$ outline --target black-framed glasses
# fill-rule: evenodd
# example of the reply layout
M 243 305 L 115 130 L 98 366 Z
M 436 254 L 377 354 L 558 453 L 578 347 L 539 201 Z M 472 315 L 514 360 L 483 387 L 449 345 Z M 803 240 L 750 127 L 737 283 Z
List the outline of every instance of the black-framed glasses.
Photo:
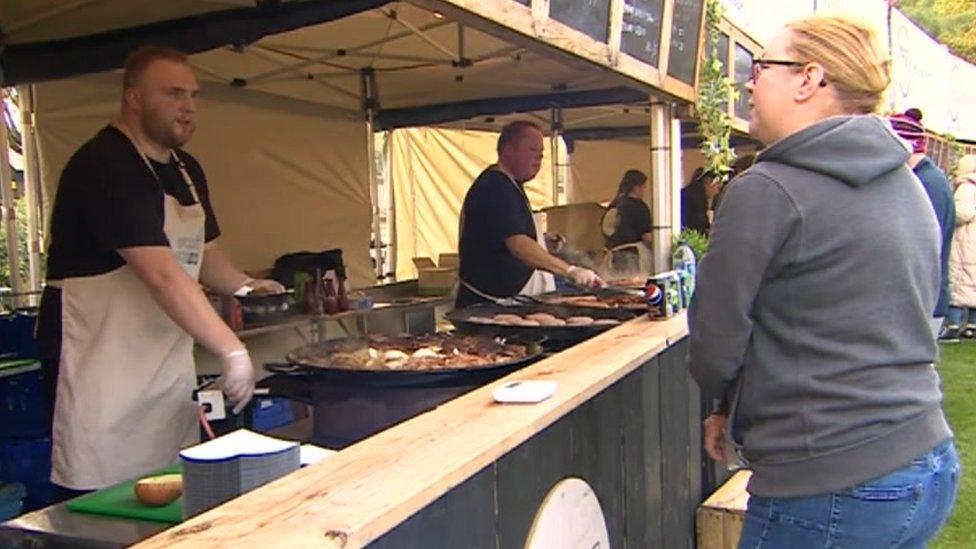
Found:
M 761 58 L 754 58 L 752 61 L 752 72 L 753 80 L 757 80 L 762 71 L 772 66 L 779 66 L 802 67 L 806 65 L 806 63 L 790 60 L 765 59 Z
M 762 71 L 772 66 L 803 67 L 810 63 L 791 60 L 766 59 L 762 58 L 754 58 L 752 61 L 752 79 L 755 83 Z M 824 87 L 827 85 L 826 78 L 819 83 L 819 87 Z

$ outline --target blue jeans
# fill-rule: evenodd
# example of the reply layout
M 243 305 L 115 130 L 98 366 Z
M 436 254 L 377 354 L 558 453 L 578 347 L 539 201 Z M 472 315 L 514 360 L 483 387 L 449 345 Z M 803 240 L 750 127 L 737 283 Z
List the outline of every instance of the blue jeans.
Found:
M 914 460 L 907 466 L 865 483 L 836 493 L 811 497 L 781 498 L 751 496 L 739 545 L 740 549 L 766 548 L 771 549 L 843 548 L 848 549 L 891 548 L 924 548 L 945 523 L 955 502 L 960 468 L 954 443 L 949 440 Z
M 976 325 L 976 308 L 970 308 L 954 306 L 950 306 L 946 317 L 948 326 L 958 327 L 962 327 L 967 324 Z

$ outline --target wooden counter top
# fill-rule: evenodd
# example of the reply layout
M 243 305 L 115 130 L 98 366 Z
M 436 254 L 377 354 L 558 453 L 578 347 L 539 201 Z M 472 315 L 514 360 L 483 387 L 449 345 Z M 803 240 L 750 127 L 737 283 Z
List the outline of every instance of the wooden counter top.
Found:
M 667 321 L 653 323 L 644 317 L 636 319 L 405 422 L 339 452 L 326 461 L 298 471 L 189 520 L 142 543 L 135 547 L 276 546 L 286 542 L 288 547 L 362 547 L 596 395 L 688 334 L 684 314 Z M 554 379 L 560 384 L 556 396 L 536 405 L 498 405 L 491 398 L 492 388 L 513 379 Z

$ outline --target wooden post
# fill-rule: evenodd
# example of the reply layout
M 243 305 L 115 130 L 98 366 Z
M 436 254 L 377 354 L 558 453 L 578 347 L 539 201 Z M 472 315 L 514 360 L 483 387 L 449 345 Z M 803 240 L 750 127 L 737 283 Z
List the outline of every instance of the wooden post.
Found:
M 651 196 L 649 198 L 653 227 L 653 272 L 662 272 L 670 269 L 670 249 L 673 232 L 673 172 L 672 135 L 673 129 L 672 122 L 673 116 L 671 104 L 658 102 L 651 104 L 650 115 Z
M 624 0 L 610 0 L 610 21 L 608 43 L 610 50 L 610 62 L 611 66 L 617 66 L 622 46 L 622 33 L 624 10 Z

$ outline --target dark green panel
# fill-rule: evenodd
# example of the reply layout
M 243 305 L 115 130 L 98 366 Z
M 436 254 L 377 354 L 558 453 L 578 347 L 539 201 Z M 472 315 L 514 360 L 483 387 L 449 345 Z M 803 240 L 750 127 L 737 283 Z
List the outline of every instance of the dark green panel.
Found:
M 449 547 L 453 549 L 495 549 L 494 492 L 494 466 L 489 466 L 422 509 L 395 528 L 368 545 L 369 549 L 392 549 Z
M 660 435 L 659 412 L 659 366 L 656 358 L 625 378 L 620 395 L 624 403 L 623 449 L 625 498 L 625 548 L 663 547 L 660 510 L 662 502 L 661 485 Z
M 499 548 L 519 548 L 523 547 L 536 513 L 550 489 L 560 480 L 574 474 L 572 463 L 572 423 L 576 414 L 570 414 L 516 448 L 496 462 L 497 526 Z
M 624 499 L 622 437 L 623 408 L 624 404 L 622 384 L 617 383 L 583 405 L 574 412 L 572 417 L 573 469 L 575 474 L 588 482 L 598 497 L 607 525 L 611 547 L 622 547 L 624 534 Z
M 690 420 L 687 383 L 687 372 L 684 349 L 672 347 L 660 355 L 660 385 L 661 405 L 660 410 L 662 455 L 661 472 L 663 498 L 662 515 L 664 546 L 677 549 L 694 547 L 693 519 L 688 510 L 692 497 L 690 491 L 687 453 L 691 450 L 688 424 Z

